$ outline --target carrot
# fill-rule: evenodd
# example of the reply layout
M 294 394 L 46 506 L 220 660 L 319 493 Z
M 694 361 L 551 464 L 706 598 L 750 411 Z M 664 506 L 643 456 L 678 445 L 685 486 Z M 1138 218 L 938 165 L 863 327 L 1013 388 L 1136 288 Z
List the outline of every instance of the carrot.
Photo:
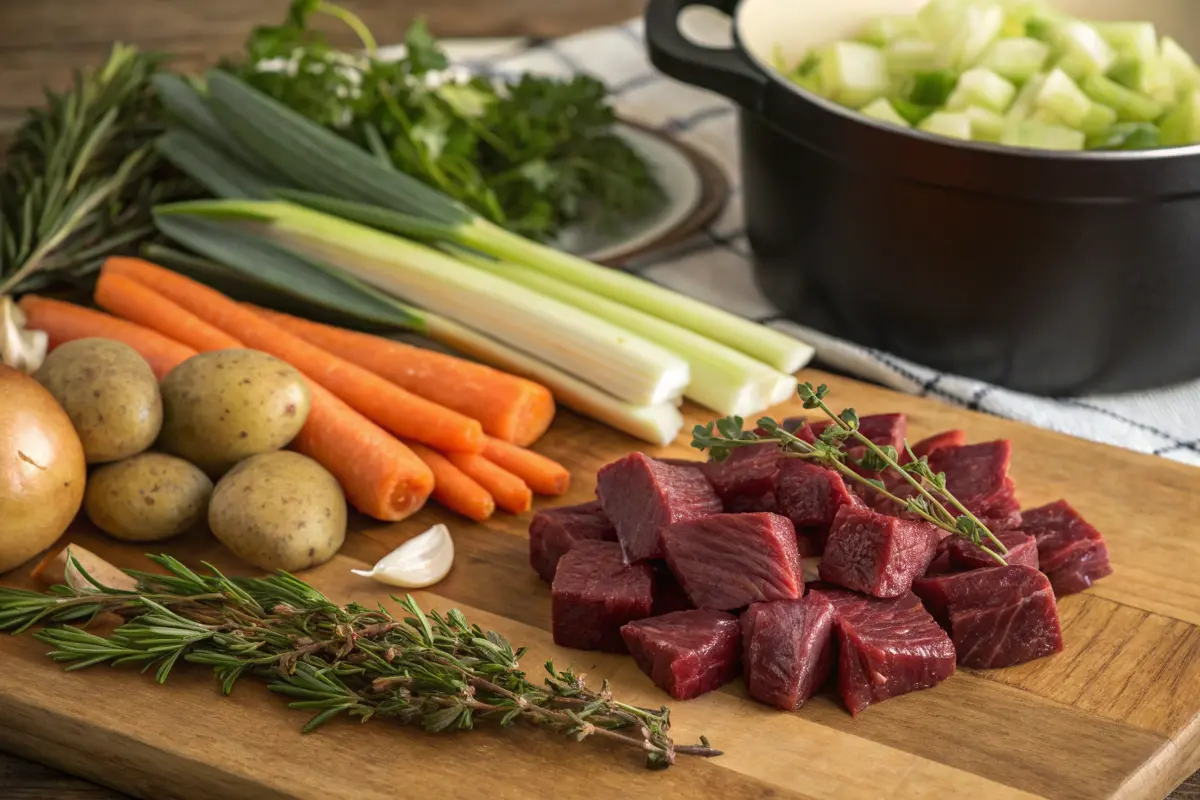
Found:
M 113 272 L 103 272 L 94 289 L 94 301 L 103 309 L 131 321 L 159 331 L 165 335 L 200 351 L 205 351 L 245 347 L 242 342 L 214 327 L 182 308 L 175 306 L 170 314 L 162 314 L 156 299 L 162 297 L 131 278 Z
M 530 488 L 539 494 L 557 496 L 566 493 L 570 483 L 570 473 L 563 466 L 549 458 L 489 436 L 482 455 L 487 460 L 520 478 Z
M 407 442 L 408 446 L 422 459 L 432 472 L 434 476 L 433 498 L 443 506 L 478 522 L 484 521 L 491 517 L 495 509 L 495 501 L 486 489 L 458 468 L 443 454 L 415 442 Z
M 363 414 L 398 436 L 418 441 L 444 451 L 477 452 L 482 451 L 485 436 L 479 422 L 419 397 L 356 365 L 337 357 L 306 341 L 287 332 L 219 292 L 183 276 L 139 259 L 113 257 L 104 262 L 103 272 L 127 276 L 251 347 L 273 355 L 291 364 Z
M 285 330 L 382 377 L 407 390 L 480 421 L 486 434 L 522 446 L 528 446 L 540 438 L 554 419 L 555 405 L 552 393 L 543 385 L 471 361 L 380 337 L 339 328 L 256 307 L 255 311 Z
M 311 409 L 305 425 L 293 443 L 294 448 L 322 464 L 341 484 L 351 503 L 365 514 L 384 521 L 400 521 L 420 509 L 432 491 L 432 473 L 408 448 L 362 415 L 357 413 L 310 379 Z M 147 360 L 160 378 L 198 351 L 140 325 L 67 303 L 27 295 L 20 301 L 32 328 L 46 330 L 53 343 L 91 337 L 113 338 L 128 344 Z M 153 292 L 145 298 L 166 316 L 181 310 Z
M 468 476 L 477 482 L 491 494 L 499 507 L 513 514 L 520 514 L 530 510 L 532 503 L 532 493 L 529 487 L 518 477 L 477 454 L 449 453 L 445 456 L 450 462 Z
M 106 314 L 69 303 L 26 294 L 18 303 L 25 315 L 27 328 L 47 332 L 51 350 L 67 341 L 85 338 L 98 337 L 119 341 L 133 348 L 148 362 L 153 372 L 160 380 L 179 363 L 196 354 L 195 350 L 139 325 Z

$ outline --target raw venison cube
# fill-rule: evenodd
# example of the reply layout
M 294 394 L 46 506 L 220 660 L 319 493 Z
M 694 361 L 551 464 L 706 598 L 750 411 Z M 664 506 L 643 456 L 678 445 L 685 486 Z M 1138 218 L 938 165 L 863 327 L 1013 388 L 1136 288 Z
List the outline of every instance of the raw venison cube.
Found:
M 858 431 L 869 440 L 879 446 L 894 446 L 898 452 L 902 449 L 907 430 L 907 417 L 902 413 L 867 415 L 859 419 Z M 800 437 L 812 442 L 833 422 L 826 420 L 809 424 L 805 434 L 797 433 Z M 846 441 L 847 446 L 853 446 L 857 439 L 849 437 Z
M 776 511 L 775 482 L 783 456 L 777 445 L 768 443 L 733 449 L 725 460 L 707 462 L 704 466 L 705 475 L 723 502 L 724 510 L 730 513 Z
M 640 668 L 661 688 L 676 699 L 684 700 L 693 698 L 718 688 L 736 678 L 740 670 L 741 631 L 737 617 L 724 612 L 711 610 L 684 610 L 629 623 L 622 627 L 621 632 L 629 651 Z
M 840 695 L 852 715 L 858 715 L 870 705 L 905 693 L 933 687 L 955 672 L 955 652 L 953 643 L 911 592 L 894 599 L 879 599 L 822 585 L 809 593 L 827 598 L 834 606 L 834 627 L 838 643 L 838 683 Z
M 1020 509 L 1014 498 L 1014 483 L 1008 476 L 1008 469 L 1011 458 L 1011 441 L 1002 440 L 980 444 L 942 447 L 931 452 L 927 458 L 929 466 L 934 473 L 945 472 L 948 490 L 969 510 L 987 524 L 991 519 L 998 529 L 1002 529 L 1013 522 L 1012 515 Z M 900 476 L 890 471 L 884 477 L 885 484 L 891 493 L 905 499 L 915 495 L 917 491 Z M 877 495 L 871 506 L 879 511 L 904 517 L 913 516 L 891 501 Z
M 996 537 L 1009 551 L 1002 555 L 1008 565 L 1024 565 L 1038 569 L 1038 552 L 1035 538 L 1031 535 L 1018 530 L 992 530 Z M 983 548 L 960 536 L 947 537 L 950 563 L 956 570 L 967 570 L 1000 566 Z M 994 544 L 985 538 L 983 543 L 995 552 L 999 552 Z
M 980 669 L 1000 668 L 1023 663 L 1062 651 L 1063 641 L 1055 598 L 1049 579 L 1035 568 L 1025 564 L 972 570 L 955 574 L 919 579 L 913 583 L 913 590 L 940 625 L 950 633 L 960 666 Z
M 834 609 L 828 599 L 818 593 L 810 593 L 802 599 L 752 604 L 741 617 L 743 645 L 743 664 L 749 696 L 760 702 L 788 711 L 799 708 L 824 685 L 831 671 L 834 649 L 831 639 L 833 627 Z
M 803 579 L 794 526 L 785 518 L 771 513 L 722 514 L 688 522 L 674 523 L 663 532 L 663 541 L 669 566 L 696 607 L 728 611 L 745 607 L 754 602 L 799 598 L 803 592 Z
M 578 543 L 560 559 L 552 587 L 552 618 L 553 640 L 560 645 L 579 649 L 623 653 L 627 651 L 620 630 L 623 624 L 650 616 L 653 612 L 653 573 L 651 565 L 646 563 L 626 564 L 619 544 L 613 542 L 587 541 Z
M 819 569 L 821 579 L 842 587 L 884 598 L 897 597 L 908 593 L 914 578 L 924 574 L 934 557 L 942 537 L 940 529 L 923 521 L 906 520 L 878 513 L 869 509 L 846 506 L 839 511 L 832 528 Z
M 653 566 L 655 581 L 653 591 L 653 616 L 660 616 L 671 612 L 695 609 L 695 607 L 665 561 L 661 560 L 647 562 Z
M 863 506 L 858 496 L 851 492 L 840 474 L 832 470 L 795 458 L 788 458 L 779 466 L 775 488 L 775 495 L 779 513 L 789 518 L 797 528 L 814 527 L 828 529 L 843 506 Z
M 597 500 L 578 505 L 546 509 L 537 512 L 531 521 L 529 531 L 530 562 L 533 568 L 543 580 L 552 583 L 559 559 L 579 542 L 593 540 L 617 542 L 616 532 Z
M 612 522 L 628 563 L 662 557 L 661 534 L 663 529 L 672 523 L 703 518 L 723 511 L 721 500 L 698 467 L 673 465 L 654 460 L 641 453 L 634 453 L 602 468 L 597 475 L 597 496 L 605 513 Z
M 1086 590 L 1095 581 L 1112 573 L 1107 547 L 1099 531 L 1084 520 L 1066 500 L 1060 500 L 1054 503 L 1024 512 L 1021 530 L 1034 536 L 1037 543 L 1040 570 L 1048 576 L 1056 594 L 1061 597 Z
M 922 440 L 911 446 L 914 455 L 918 458 L 929 456 L 934 451 L 948 447 L 956 447 L 966 445 L 966 435 L 964 431 L 955 429 L 936 434 Z M 908 456 L 907 450 L 901 450 L 899 459 L 901 464 L 909 463 L 913 460 Z

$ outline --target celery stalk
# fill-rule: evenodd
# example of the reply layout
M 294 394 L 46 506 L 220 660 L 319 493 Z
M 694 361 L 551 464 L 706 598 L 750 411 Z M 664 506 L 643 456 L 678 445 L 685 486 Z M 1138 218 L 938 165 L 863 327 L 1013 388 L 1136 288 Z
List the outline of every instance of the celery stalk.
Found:
M 1116 110 L 1119 120 L 1133 122 L 1152 122 L 1158 119 L 1166 110 L 1162 103 L 1125 87 L 1100 75 L 1093 75 L 1084 80 L 1081 88 L 1093 100 Z

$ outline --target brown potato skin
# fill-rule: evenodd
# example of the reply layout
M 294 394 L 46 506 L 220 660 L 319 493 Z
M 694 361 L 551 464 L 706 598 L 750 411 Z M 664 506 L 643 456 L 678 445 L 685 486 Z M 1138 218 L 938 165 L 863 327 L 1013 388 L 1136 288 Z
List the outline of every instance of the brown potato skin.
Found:
M 88 464 L 102 464 L 130 457 L 148 449 L 158 436 L 162 422 L 162 404 L 157 381 L 149 365 L 134 349 L 123 343 L 101 338 L 85 338 L 65 343 L 51 352 L 35 376 L 65 410 L 81 440 Z
M 178 457 L 155 452 L 148 452 L 98 468 L 90 476 L 84 498 L 84 510 L 95 525 L 114 538 L 129 542 L 151 542 L 164 540 L 183 533 L 204 520 L 213 487 L 211 480 L 200 469 Z
M 50 393 L 32 378 L 0 364 L 0 573 L 6 572 L 28 561 L 53 544 L 69 525 L 80 507 L 85 488 L 86 468 L 83 447 L 67 415 Z
M 308 385 L 301 373 L 289 364 L 259 351 L 244 349 L 230 349 L 202 353 L 187 360 L 171 371 L 161 383 L 164 413 L 162 431 L 156 449 L 179 456 L 199 467 L 214 479 L 225 473 L 242 459 L 284 448 L 299 432 L 307 418 L 311 402 Z
M 254 456 L 238 464 L 218 482 L 209 505 L 208 522 L 213 535 L 241 559 L 261 569 L 296 571 L 326 563 L 340 550 L 346 535 L 347 509 L 344 494 L 336 479 L 315 461 L 296 452 L 282 451 Z

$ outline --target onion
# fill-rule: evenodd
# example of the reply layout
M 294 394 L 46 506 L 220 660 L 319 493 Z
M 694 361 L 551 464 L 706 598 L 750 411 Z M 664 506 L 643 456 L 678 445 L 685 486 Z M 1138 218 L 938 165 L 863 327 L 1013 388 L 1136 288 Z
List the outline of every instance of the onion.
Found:
M 0 573 L 10 570 L 31 559 L 54 543 L 65 530 L 80 508 L 85 486 L 86 470 L 82 445 L 67 415 L 48 392 L 33 379 L 11 368 L 0 365 Z

